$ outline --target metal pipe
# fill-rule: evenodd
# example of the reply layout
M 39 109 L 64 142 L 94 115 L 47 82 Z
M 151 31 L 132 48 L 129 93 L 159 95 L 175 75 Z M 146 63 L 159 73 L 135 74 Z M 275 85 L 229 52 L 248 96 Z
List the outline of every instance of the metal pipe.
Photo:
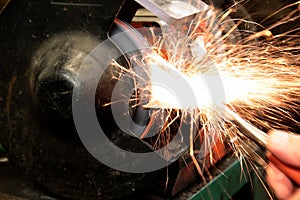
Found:
M 226 114 L 230 120 L 236 124 L 247 136 L 264 147 L 267 147 L 268 142 L 268 138 L 269 136 L 264 132 L 255 127 L 247 122 L 238 115 L 226 107 L 225 110 L 226 110 Z M 296 184 L 300 187 L 300 168 L 284 163 L 284 162 L 269 151 L 268 152 L 267 150 L 266 155 L 269 161 L 272 163 L 279 169 L 287 176 Z

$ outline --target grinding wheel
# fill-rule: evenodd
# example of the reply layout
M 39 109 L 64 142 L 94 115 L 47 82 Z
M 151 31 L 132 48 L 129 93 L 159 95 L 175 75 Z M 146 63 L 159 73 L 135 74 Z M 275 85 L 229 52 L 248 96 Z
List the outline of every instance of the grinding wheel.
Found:
M 144 187 L 156 178 L 151 174 L 138 174 L 124 173 L 110 168 L 104 165 L 90 155 L 80 142 L 72 121 L 71 104 L 71 98 L 74 80 L 71 72 L 78 69 L 85 56 L 106 37 L 105 35 L 122 3 L 122 0 L 104 1 L 84 1 L 87 3 L 67 3 L 67 1 L 16 1 L 10 2 L 0 15 L 0 28 L 1 32 L 0 41 L 0 64 L 1 68 L 0 79 L 0 106 L 1 142 L 11 156 L 12 161 L 23 168 L 36 185 L 52 193 L 65 197 L 75 199 L 94 199 L 101 198 L 110 199 L 121 198 Z M 107 73 L 104 77 L 109 85 L 111 78 Z

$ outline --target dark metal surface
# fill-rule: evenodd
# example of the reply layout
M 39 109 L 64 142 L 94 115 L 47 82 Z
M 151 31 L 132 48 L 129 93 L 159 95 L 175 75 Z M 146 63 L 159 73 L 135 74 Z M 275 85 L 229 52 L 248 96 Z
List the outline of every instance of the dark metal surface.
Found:
M 21 1 L 15 0 L 10 3 L 0 16 L 0 28 L 1 32 L 0 41 L 1 45 L 0 52 L 1 77 L 0 85 L 2 89 L 0 95 L 3 99 L 0 103 L 1 110 L 6 107 L 7 101 L 9 82 L 16 78 L 19 83 L 20 81 L 18 76 L 26 76 L 33 60 L 38 56 L 35 55 L 43 42 L 51 46 L 55 37 L 61 37 L 59 35 L 64 35 L 71 40 L 80 40 L 77 35 L 81 34 L 86 40 L 81 43 L 82 46 L 89 38 L 89 46 L 85 44 L 86 48 L 82 51 L 88 51 L 96 46 L 100 38 L 105 39 L 105 34 L 112 22 L 122 3 L 122 0 L 105 1 L 97 0 L 91 6 L 89 1 L 81 1 L 80 5 L 69 3 L 72 1 L 61 1 L 56 0 L 55 2 L 45 0 L 43 1 Z M 55 48 L 62 48 L 60 52 L 51 49 L 52 53 L 58 53 L 62 57 L 56 57 L 58 64 L 75 58 L 68 58 L 75 55 L 70 55 L 70 50 L 73 44 L 66 40 L 65 43 L 69 42 L 69 46 L 64 48 L 59 46 Z M 1 112 L 5 116 L 1 116 L 1 122 L 6 120 L 5 112 Z M 80 47 L 77 46 L 78 50 L 74 48 L 74 51 L 81 51 Z M 55 60 L 53 59 L 53 63 L 48 63 L 55 65 Z M 69 53 L 65 50 L 69 47 Z M 28 83 L 28 81 L 24 81 L 24 85 Z M 4 128 L 6 123 L 2 124 Z M 92 44 L 91 40 L 94 40 Z
M 156 178 L 157 174 L 130 174 L 121 172 L 108 168 L 93 158 L 81 144 L 70 118 L 71 103 L 68 99 L 74 83 L 72 70 L 76 71 L 86 54 L 105 38 L 106 34 L 122 4 L 122 0 L 106 1 L 102 0 L 94 1 L 47 1 L 15 0 L 10 2 L 0 16 L 0 65 L 1 69 L 0 78 L 0 124 L 1 130 L 0 141 L 11 156 L 11 161 L 21 167 L 30 179 L 32 181 L 43 189 L 61 196 L 74 199 L 96 199 L 100 198 L 111 199 L 121 198 L 133 192 L 145 187 Z M 118 130 L 110 129 L 114 134 L 119 135 Z M 106 76 L 108 81 L 112 76 Z
M 1 129 L 0 140 L 11 155 L 12 161 L 22 167 L 31 180 L 44 189 L 62 196 L 75 199 L 121 198 L 141 189 L 147 189 L 162 177 L 160 172 L 152 174 L 129 174 L 110 169 L 97 161 L 89 154 L 81 144 L 74 129 L 70 116 L 71 105 L 69 101 L 74 82 L 72 70 L 77 68 L 86 54 L 102 40 L 106 39 L 106 35 L 116 15 L 123 20 L 130 22 L 138 6 L 133 0 L 124 1 L 120 0 L 98 0 L 94 1 L 86 0 L 79 1 L 61 0 L 42 0 L 38 1 L 32 0 L 12 0 L 0 15 L 0 125 Z M 104 121 L 113 138 L 123 134 L 113 128 L 109 118 Z M 108 84 L 102 87 L 105 91 L 110 90 L 113 84 Z M 115 142 L 124 143 L 124 137 L 118 137 Z M 9 183 L 9 178 L 1 179 L 1 183 L 5 184 Z M 135 145 L 137 141 L 129 141 L 127 145 Z M 102 108 L 98 110 L 103 113 L 110 112 Z M 184 176 L 183 181 L 194 178 Z M 104 95 L 100 98 L 109 98 L 109 95 Z M 214 1 L 221 5 L 224 1 Z M 9 198 L 6 193 L 1 198 Z M 254 11 L 264 7 L 257 7 Z M 103 78 L 109 79 L 112 77 L 108 76 Z M 241 16 L 241 11 L 236 15 Z M 176 167 L 175 173 L 179 172 Z M 178 173 L 184 174 L 183 170 Z
M 26 177 L 23 171 L 16 167 L 11 165 L 0 165 L 0 175 L 1 179 L 0 186 L 0 199 L 3 200 L 23 200 L 27 199 L 34 200 L 55 200 L 57 199 L 53 197 L 49 197 L 52 195 L 48 194 L 44 193 L 46 192 L 40 190 L 31 183 Z
M 164 186 L 161 184 L 153 184 L 145 190 L 141 192 L 138 191 L 123 199 L 166 200 L 184 200 L 188 199 L 193 200 L 218 200 L 222 199 L 243 200 L 269 200 L 271 197 L 267 194 L 266 189 L 262 184 L 260 179 L 252 170 L 247 171 L 244 164 L 243 172 L 240 163 L 233 157 L 224 159 L 218 164 L 217 164 L 211 172 L 214 177 L 209 183 L 205 184 L 199 180 L 173 197 L 167 196 L 156 188 Z M 0 165 L 0 200 L 60 200 L 64 199 L 56 195 L 47 193 L 31 183 L 25 175 L 24 172 L 15 166 L 9 165 Z
M 16 1 L 11 2 L 0 16 L 0 28 L 1 32 L 0 41 L 0 64 L 1 68 L 0 79 L 0 110 L 0 127 L 4 129 L 0 139 L 11 155 L 11 160 L 23 168 L 33 181 L 47 191 L 69 198 L 83 198 L 87 199 L 106 198 L 120 198 L 147 186 L 151 182 L 155 181 L 160 172 L 152 174 L 130 174 L 119 172 L 104 166 L 93 158 L 80 143 L 70 117 L 71 105 L 69 98 L 74 85 L 74 73 L 88 52 L 105 38 L 106 33 L 111 26 L 113 19 L 118 14 L 119 19 L 123 16 L 129 22 L 138 7 L 135 3 L 129 10 L 131 0 L 124 2 L 120 0 L 108 1 L 98 1 L 94 2 L 86 1 L 77 2 L 65 1 Z M 127 142 L 118 129 L 114 129 L 110 118 L 106 118 L 106 112 L 111 112 L 104 108 L 100 108 L 107 130 L 111 133 L 109 137 L 116 138 L 114 142 L 125 144 L 141 150 L 136 141 L 131 140 Z M 109 91 L 113 85 L 112 77 L 108 75 L 103 77 L 109 86 L 100 87 L 100 98 L 109 99 Z M 122 5 L 127 9 L 119 11 Z

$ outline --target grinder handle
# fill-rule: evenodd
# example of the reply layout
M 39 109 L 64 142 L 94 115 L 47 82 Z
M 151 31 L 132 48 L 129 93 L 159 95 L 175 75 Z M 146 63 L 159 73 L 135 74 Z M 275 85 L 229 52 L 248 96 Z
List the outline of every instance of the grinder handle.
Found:
M 296 184 L 299 186 L 300 186 L 300 167 L 295 167 L 291 165 L 289 165 L 283 162 L 275 156 L 270 152 L 267 152 L 266 155 L 269 161 L 272 163 L 281 171 L 287 176 Z

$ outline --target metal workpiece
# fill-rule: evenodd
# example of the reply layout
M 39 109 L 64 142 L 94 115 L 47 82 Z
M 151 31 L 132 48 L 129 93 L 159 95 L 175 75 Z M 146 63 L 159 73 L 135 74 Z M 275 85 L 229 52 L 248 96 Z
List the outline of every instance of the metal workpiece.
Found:
M 241 131 L 245 133 L 247 137 L 248 137 L 254 141 L 262 147 L 265 148 L 267 144 L 268 137 L 267 133 L 264 132 L 259 129 L 246 121 L 243 119 L 236 113 L 231 110 L 227 107 L 225 107 L 225 115 L 227 119 L 237 125 L 237 126 L 240 130 Z
M 175 24 L 179 22 L 179 21 L 188 17 L 191 17 L 201 12 L 209 9 L 209 6 L 202 1 L 200 0 L 161 0 L 163 1 L 157 0 L 135 0 L 139 3 L 163 20 L 167 23 L 170 24 Z
M 269 135 L 249 123 L 243 119 L 237 114 L 231 111 L 230 109 L 226 108 L 226 114 L 229 119 L 230 120 L 237 125 L 240 130 L 244 133 L 245 133 L 247 137 L 251 139 L 261 146 L 263 148 L 267 148 L 268 141 L 269 139 Z M 275 155 L 272 154 L 272 152 L 268 152 L 267 151 L 266 156 L 270 162 L 271 163 L 277 167 L 281 171 L 294 182 L 294 184 L 300 185 L 300 169 L 296 167 L 287 164 L 280 159 Z

